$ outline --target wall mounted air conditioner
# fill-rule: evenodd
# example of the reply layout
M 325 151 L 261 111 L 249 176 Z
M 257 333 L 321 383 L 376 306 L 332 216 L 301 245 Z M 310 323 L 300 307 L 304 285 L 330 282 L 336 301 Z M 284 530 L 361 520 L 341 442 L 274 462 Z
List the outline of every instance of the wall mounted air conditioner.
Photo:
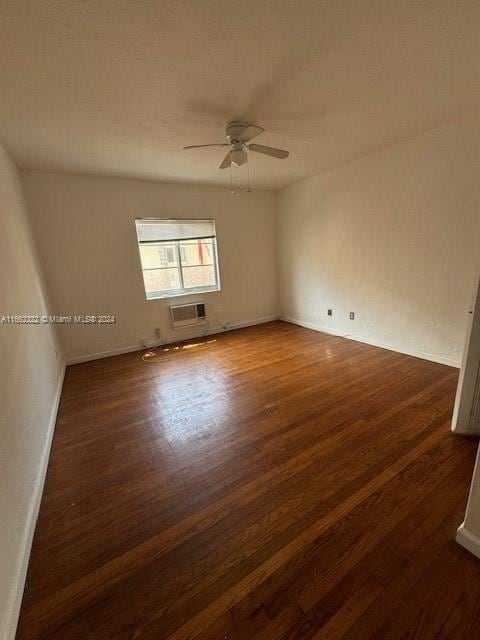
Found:
M 170 308 L 171 324 L 173 329 L 195 325 L 204 324 L 207 322 L 206 313 L 206 308 L 204 303 L 191 303 L 193 304 L 188 304 L 172 306 Z

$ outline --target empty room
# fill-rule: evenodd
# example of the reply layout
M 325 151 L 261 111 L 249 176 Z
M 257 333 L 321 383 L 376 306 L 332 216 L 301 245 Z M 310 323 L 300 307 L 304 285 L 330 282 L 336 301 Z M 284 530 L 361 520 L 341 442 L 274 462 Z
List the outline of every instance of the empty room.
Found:
M 0 5 L 0 632 L 0 640 L 472 640 L 480 635 L 480 462 L 475 466 L 480 430 L 480 3 L 467 0 L 1 0 Z

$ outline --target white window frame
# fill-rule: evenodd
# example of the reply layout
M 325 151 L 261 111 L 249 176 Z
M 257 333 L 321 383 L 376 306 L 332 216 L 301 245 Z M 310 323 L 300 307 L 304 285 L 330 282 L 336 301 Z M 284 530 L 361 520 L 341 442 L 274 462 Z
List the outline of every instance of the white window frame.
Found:
M 213 235 L 202 237 L 188 238 L 190 237 L 157 241 L 142 241 L 137 237 L 137 242 L 139 253 L 140 264 L 145 294 L 148 301 L 160 299 L 184 296 L 201 293 L 221 291 L 215 223 L 214 219 L 176 219 L 154 218 L 136 218 L 135 223 L 144 221 L 164 223 L 168 221 L 179 224 L 186 223 L 200 223 L 204 222 L 213 223 L 215 231 Z M 176 289 L 164 290 L 153 292 L 147 292 L 143 275 L 144 271 L 151 270 L 143 267 L 141 256 L 140 246 L 152 246 L 173 245 L 175 250 L 177 265 L 181 287 Z M 180 243 L 190 240 L 211 240 L 213 252 L 213 263 L 216 285 L 195 287 L 183 287 L 184 279 L 180 247 Z M 176 267 L 164 267 L 172 269 Z

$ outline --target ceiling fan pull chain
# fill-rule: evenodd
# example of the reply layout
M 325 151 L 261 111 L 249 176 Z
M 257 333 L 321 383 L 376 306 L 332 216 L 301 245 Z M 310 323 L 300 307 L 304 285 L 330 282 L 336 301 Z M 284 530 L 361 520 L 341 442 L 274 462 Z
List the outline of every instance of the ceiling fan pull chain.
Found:
M 246 162 L 247 168 L 247 191 L 249 194 L 251 190 L 250 187 L 250 175 L 249 164 L 248 155 L 247 158 L 247 164 Z

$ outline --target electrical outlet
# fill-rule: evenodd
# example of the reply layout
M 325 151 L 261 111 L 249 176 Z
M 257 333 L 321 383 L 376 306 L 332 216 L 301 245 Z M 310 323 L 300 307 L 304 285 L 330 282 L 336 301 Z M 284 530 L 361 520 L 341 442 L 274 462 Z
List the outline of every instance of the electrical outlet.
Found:
M 354 312 L 350 312 L 349 315 L 350 320 L 354 320 L 355 316 L 355 313 Z
M 155 334 L 158 339 L 161 339 L 162 335 L 161 334 L 161 329 L 160 327 L 156 327 L 155 330 Z
M 327 315 L 329 316 L 333 316 L 333 311 L 332 309 L 328 309 L 327 311 Z

